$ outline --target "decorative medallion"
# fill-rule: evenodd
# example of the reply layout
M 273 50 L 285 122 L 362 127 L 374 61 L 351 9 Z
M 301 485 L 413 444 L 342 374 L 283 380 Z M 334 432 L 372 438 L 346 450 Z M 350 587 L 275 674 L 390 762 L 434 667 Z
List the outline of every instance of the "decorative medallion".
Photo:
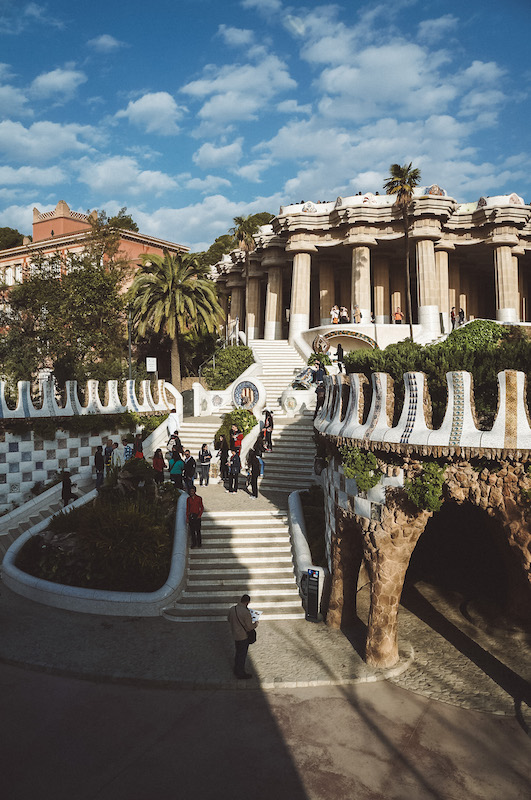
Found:
M 214 395 L 211 402 L 214 407 L 219 407 L 221 406 L 223 402 L 222 398 L 218 395 Z
M 323 336 L 319 335 L 314 338 L 312 344 L 312 348 L 315 354 L 326 353 L 330 350 L 330 346 L 327 340 L 327 335 Z
M 446 194 L 445 190 L 444 190 L 436 184 L 434 184 L 429 187 L 427 194 L 429 195 L 440 196 L 445 196 Z
M 311 202 L 308 202 L 303 205 L 302 209 L 303 213 L 316 213 L 317 209 L 315 205 Z
M 286 398 L 285 403 L 286 408 L 290 410 L 295 410 L 297 406 L 297 402 L 295 398 L 292 396 L 290 396 Z
M 259 391 L 257 386 L 249 380 L 238 382 L 233 390 L 233 402 L 236 407 L 251 410 L 258 403 L 259 397 Z

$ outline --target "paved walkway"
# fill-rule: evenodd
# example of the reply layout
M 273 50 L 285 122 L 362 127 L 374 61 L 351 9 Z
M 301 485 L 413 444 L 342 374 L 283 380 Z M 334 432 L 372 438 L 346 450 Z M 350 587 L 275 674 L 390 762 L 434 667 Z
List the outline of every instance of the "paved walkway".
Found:
M 69 676 L 175 687 L 259 688 L 344 685 L 388 679 L 413 692 L 468 709 L 519 717 L 524 726 L 531 727 L 529 637 L 491 634 L 468 622 L 459 611 L 460 598 L 442 595 L 424 585 L 405 593 L 399 621 L 402 660 L 392 671 L 379 671 L 368 667 L 362 659 L 364 625 L 347 634 L 301 620 L 260 622 L 257 643 L 250 648 L 250 666 L 256 678 L 249 682 L 236 682 L 231 673 L 233 646 L 224 623 L 177 623 L 161 618 L 130 618 L 78 614 L 33 603 L 1 587 L 0 604 L 0 661 Z M 286 507 L 287 493 L 262 496 L 253 503 L 243 489 L 234 496 L 227 494 L 219 484 L 199 488 L 207 508 L 242 510 L 252 508 Z M 359 617 L 366 622 L 368 598 L 363 590 L 359 596 Z

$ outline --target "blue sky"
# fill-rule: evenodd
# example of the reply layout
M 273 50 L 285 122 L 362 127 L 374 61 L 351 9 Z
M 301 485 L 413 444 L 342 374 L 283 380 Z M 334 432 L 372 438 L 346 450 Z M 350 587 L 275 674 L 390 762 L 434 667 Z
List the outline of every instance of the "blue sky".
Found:
M 88 3 L 0 0 L 0 224 L 30 233 L 33 206 L 47 211 L 63 198 L 73 210 L 105 209 L 109 215 L 126 205 L 143 232 L 203 249 L 231 226 L 233 216 L 267 210 L 277 213 L 280 205 L 303 200 L 327 200 L 361 191 L 381 191 L 390 163 L 412 162 L 421 169 L 423 185 L 438 183 L 460 202 L 514 191 L 531 201 L 530 64 L 531 1 L 527 0 L 429 0 L 388 0 L 382 3 L 344 0 L 333 4 L 276 0 L 159 0 L 155 3 L 92 0 Z

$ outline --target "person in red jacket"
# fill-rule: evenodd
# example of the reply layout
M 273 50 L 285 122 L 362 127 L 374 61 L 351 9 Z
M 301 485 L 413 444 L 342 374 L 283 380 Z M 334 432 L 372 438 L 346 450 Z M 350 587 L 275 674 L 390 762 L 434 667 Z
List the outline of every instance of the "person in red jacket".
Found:
M 202 498 L 196 492 L 196 488 L 192 485 L 189 489 L 189 495 L 186 506 L 186 522 L 188 522 L 191 539 L 191 548 L 201 548 L 201 519 L 204 509 Z

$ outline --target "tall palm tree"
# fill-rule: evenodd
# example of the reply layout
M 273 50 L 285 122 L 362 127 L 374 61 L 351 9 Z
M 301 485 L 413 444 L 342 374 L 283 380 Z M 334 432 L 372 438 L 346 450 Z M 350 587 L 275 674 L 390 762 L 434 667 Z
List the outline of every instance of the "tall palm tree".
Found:
M 222 310 L 218 300 L 214 283 L 206 277 L 208 270 L 201 267 L 194 256 L 179 253 L 173 254 L 165 250 L 163 255 L 153 254 L 142 254 L 142 264 L 129 291 L 132 305 L 133 320 L 137 327 L 138 334 L 144 335 L 148 327 L 155 332 L 166 332 L 171 341 L 171 376 L 173 384 L 180 387 L 181 375 L 179 341 L 179 334 L 201 326 L 209 332 L 215 330 L 222 317 Z
M 421 174 L 419 168 L 413 168 L 411 163 L 403 165 L 395 164 L 390 165 L 390 176 L 384 185 L 387 195 L 396 195 L 395 204 L 401 212 L 404 229 L 407 308 L 411 342 L 413 340 L 412 311 L 410 273 L 410 252 L 409 229 L 409 205 L 413 196 L 413 190 L 420 182 Z
M 237 239 L 240 249 L 245 252 L 245 310 L 246 322 L 245 326 L 246 334 L 248 334 L 248 311 L 249 281 L 249 270 L 250 266 L 249 253 L 255 249 L 254 235 L 260 227 L 253 214 L 248 216 L 238 216 L 233 219 L 234 225 L 229 232 Z

